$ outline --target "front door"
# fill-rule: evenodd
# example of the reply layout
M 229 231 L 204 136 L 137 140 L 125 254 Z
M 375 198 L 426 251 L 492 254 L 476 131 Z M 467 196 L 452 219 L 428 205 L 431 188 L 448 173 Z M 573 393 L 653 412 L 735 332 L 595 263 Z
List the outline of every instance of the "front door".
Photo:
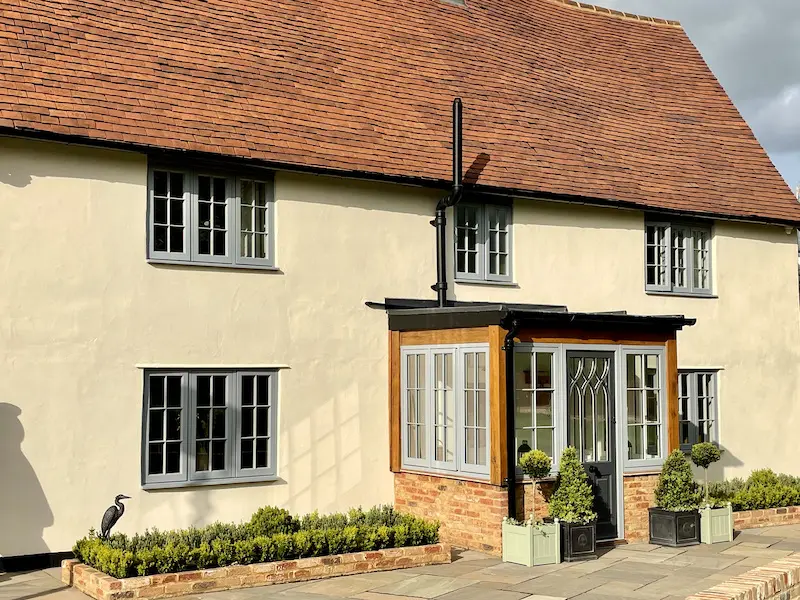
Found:
M 589 351 L 567 351 L 567 443 L 576 448 L 594 489 L 595 495 L 595 510 L 598 514 L 597 529 L 597 540 L 617 539 L 615 447 L 614 428 L 614 354 L 609 352 Z

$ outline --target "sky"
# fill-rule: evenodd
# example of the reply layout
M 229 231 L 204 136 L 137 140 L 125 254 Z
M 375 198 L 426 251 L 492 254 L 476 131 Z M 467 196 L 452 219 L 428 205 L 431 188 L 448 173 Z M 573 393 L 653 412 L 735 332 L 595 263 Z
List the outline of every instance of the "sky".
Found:
M 725 89 L 788 184 L 794 189 L 800 182 L 800 0 L 588 0 L 597 5 L 638 14 L 679 20 L 687 33 Z

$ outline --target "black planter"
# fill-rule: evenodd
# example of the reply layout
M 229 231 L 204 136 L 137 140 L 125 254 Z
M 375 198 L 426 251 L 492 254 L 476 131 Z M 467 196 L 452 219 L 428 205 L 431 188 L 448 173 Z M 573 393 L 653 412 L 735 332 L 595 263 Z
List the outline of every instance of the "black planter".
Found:
M 700 514 L 697 510 L 677 512 L 670 511 L 659 508 L 649 508 L 649 540 L 651 544 L 655 544 L 673 547 L 680 547 L 700 544 Z
M 564 562 L 569 562 L 596 559 L 596 520 L 587 524 L 569 523 L 561 521 L 561 545 Z

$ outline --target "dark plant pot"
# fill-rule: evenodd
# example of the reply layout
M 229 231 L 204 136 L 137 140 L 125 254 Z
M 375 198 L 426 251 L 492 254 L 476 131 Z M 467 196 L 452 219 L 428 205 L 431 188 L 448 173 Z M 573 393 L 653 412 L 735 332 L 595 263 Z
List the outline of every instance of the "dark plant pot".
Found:
M 596 520 L 586 524 L 562 522 L 561 523 L 561 546 L 563 554 L 563 561 L 568 562 L 596 559 Z
M 700 513 L 696 510 L 676 512 L 670 511 L 660 508 L 649 508 L 649 543 L 673 547 L 680 547 L 700 544 Z

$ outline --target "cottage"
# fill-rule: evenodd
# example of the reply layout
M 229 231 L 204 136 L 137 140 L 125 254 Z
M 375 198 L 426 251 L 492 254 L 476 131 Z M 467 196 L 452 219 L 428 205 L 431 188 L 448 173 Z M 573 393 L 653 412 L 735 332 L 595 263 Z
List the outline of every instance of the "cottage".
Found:
M 556 459 L 566 445 L 575 445 L 597 488 L 600 538 L 642 540 L 654 481 L 668 451 L 706 439 L 725 448 L 719 468 L 728 476 L 765 466 L 800 474 L 787 442 L 800 427 L 796 236 L 800 206 L 679 24 L 560 0 L 336 0 L 141 0 L 11 0 L 0 15 L 0 440 L 0 555 L 7 569 L 46 565 L 94 526 L 117 493 L 132 497 L 117 529 L 128 532 L 243 519 L 265 503 L 299 512 L 384 504 L 442 520 L 445 542 L 498 553 L 502 516 L 525 514 L 530 489 L 515 465 L 519 453 L 538 447 Z

